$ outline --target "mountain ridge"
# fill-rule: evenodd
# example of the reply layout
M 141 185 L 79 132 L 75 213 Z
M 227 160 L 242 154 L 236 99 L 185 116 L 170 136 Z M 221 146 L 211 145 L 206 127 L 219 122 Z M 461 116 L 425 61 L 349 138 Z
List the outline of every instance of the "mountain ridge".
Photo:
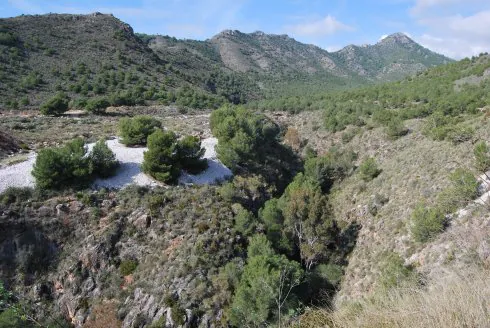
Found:
M 285 34 L 270 34 L 260 31 L 245 33 L 235 30 L 225 30 L 204 41 L 178 39 L 166 36 L 135 33 L 130 25 L 109 14 L 94 13 L 87 15 L 55 14 L 13 17 L 0 19 L 0 76 L 4 82 L 0 89 L 4 107 L 37 106 L 45 101 L 56 92 L 64 92 L 73 99 L 99 97 L 120 98 L 122 93 L 131 93 L 133 100 L 121 102 L 127 104 L 155 101 L 165 103 L 175 102 L 185 107 L 198 108 L 218 106 L 224 102 L 241 103 L 262 98 L 267 94 L 275 95 L 287 86 L 299 84 L 314 86 L 320 91 L 330 90 L 399 79 L 433 66 L 450 62 L 449 58 L 434 53 L 417 44 L 412 39 L 388 41 L 397 38 L 395 33 L 385 41 L 365 47 L 350 45 L 336 52 L 329 52 L 315 45 L 302 43 Z M 111 101 L 115 106 L 122 101 Z

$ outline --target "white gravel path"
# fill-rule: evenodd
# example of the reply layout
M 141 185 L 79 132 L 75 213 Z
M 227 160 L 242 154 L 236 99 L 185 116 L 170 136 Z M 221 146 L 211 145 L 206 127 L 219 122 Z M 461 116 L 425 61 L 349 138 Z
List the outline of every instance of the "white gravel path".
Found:
M 0 193 L 9 187 L 35 187 L 35 182 L 34 178 L 31 174 L 32 169 L 35 162 L 36 154 L 34 153 L 30 153 L 27 160 L 23 162 L 1 168 L 0 169 Z
M 117 161 L 120 161 L 120 166 L 114 176 L 107 179 L 96 179 L 92 187 L 99 188 L 114 188 L 118 189 L 133 184 L 144 186 L 156 186 L 161 184 L 140 171 L 140 165 L 143 161 L 143 154 L 148 148 L 133 148 L 127 147 L 120 143 L 117 139 L 107 141 L 108 147 L 115 153 Z M 208 160 L 208 169 L 197 175 L 191 175 L 184 172 L 179 179 L 179 184 L 212 184 L 226 179 L 232 176 L 231 171 L 218 160 L 216 155 L 215 148 L 217 141 L 215 137 L 202 140 L 202 145 L 206 150 L 204 157 Z M 2 168 L 0 168 L 0 193 L 9 187 L 35 187 L 35 181 L 31 174 L 32 169 L 35 162 L 36 154 L 32 152 L 26 161 Z M 91 150 L 94 144 L 88 144 L 88 149 Z

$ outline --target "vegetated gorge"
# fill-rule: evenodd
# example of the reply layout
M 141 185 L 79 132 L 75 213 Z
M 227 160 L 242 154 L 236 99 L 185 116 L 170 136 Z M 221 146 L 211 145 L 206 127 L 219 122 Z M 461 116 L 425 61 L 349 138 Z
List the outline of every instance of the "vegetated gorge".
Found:
M 113 16 L 97 13 L 89 15 L 41 15 L 0 19 L 0 327 L 472 327 L 490 327 L 490 55 L 455 61 L 425 49 L 403 34 L 395 33 L 371 46 L 350 45 L 333 53 L 282 35 L 225 31 L 206 41 L 180 40 L 167 36 L 139 34 Z

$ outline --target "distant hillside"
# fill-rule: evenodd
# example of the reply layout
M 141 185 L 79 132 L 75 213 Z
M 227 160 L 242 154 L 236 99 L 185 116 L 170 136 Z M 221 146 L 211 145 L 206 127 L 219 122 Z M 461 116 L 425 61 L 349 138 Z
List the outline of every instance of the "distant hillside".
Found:
M 264 89 L 271 91 L 277 96 L 277 91 L 283 94 L 291 93 L 305 85 L 318 91 L 356 86 L 376 82 L 398 80 L 431 67 L 451 62 L 451 59 L 435 53 L 421 46 L 403 34 L 399 33 L 391 35 L 374 45 L 360 46 L 350 45 L 337 52 L 329 52 L 316 46 L 304 44 L 286 35 L 267 34 L 260 31 L 248 34 L 235 30 L 226 30 L 205 41 L 179 40 L 174 38 L 157 36 L 146 36 L 150 46 L 164 58 L 174 58 L 174 63 L 181 68 L 186 66 L 196 71 L 205 71 L 212 67 L 217 67 L 235 72 L 235 76 L 246 76 L 260 82 Z
M 368 78 L 386 81 L 389 80 L 396 80 L 423 70 L 427 68 L 452 62 L 452 60 L 442 55 L 433 52 L 421 46 L 404 34 L 400 33 L 395 33 L 383 39 L 374 45 L 358 46 L 350 45 L 332 54 L 339 62 L 345 65 L 348 69 Z
M 305 90 L 326 90 L 352 87 L 375 82 L 399 79 L 432 66 L 447 63 L 449 59 L 425 49 L 404 35 L 395 34 L 372 46 L 363 47 L 349 46 L 335 53 L 330 53 L 316 46 L 303 44 L 285 35 L 276 35 L 257 32 L 248 34 L 230 30 L 224 31 L 206 41 L 180 40 L 171 37 L 135 34 L 130 26 L 111 15 L 96 13 L 88 15 L 50 14 L 0 19 L 0 97 L 4 108 L 37 107 L 58 92 L 64 92 L 72 99 L 71 108 L 84 108 L 90 98 L 102 98 L 112 105 L 128 105 L 156 102 L 194 108 L 214 108 L 225 102 L 238 103 Z
M 130 105 L 148 100 L 158 100 L 165 103 L 181 100 L 182 105 L 196 107 L 202 106 L 211 107 L 222 101 L 192 83 L 192 78 L 179 71 L 171 69 L 166 60 L 159 57 L 138 37 L 134 34 L 132 28 L 111 15 L 96 13 L 89 15 L 64 15 L 56 14 L 14 17 L 16 18 L 0 19 L 0 93 L 4 106 L 13 108 L 32 105 L 37 106 L 57 92 L 65 92 L 75 101 L 73 106 L 82 106 L 87 98 L 106 97 L 114 104 L 125 104 Z

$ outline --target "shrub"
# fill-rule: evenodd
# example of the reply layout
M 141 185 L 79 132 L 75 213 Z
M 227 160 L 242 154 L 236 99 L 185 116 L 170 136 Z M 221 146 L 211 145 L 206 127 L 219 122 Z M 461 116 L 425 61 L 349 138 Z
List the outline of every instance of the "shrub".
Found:
M 350 174 L 353 168 L 353 162 L 356 158 L 356 154 L 352 152 L 342 152 L 332 148 L 327 154 L 321 157 L 313 157 L 308 159 L 305 164 L 305 175 L 317 182 L 324 192 L 328 192 L 332 186 L 334 182 L 341 180 Z
M 0 204 L 7 205 L 18 203 L 25 201 L 32 197 L 34 191 L 30 188 L 24 187 L 8 187 L 4 192 L 0 194 Z
M 360 175 L 363 180 L 367 182 L 372 180 L 376 177 L 381 173 L 381 171 L 378 167 L 375 159 L 371 157 L 369 158 L 368 158 L 362 162 L 359 168 Z
M 321 264 L 317 266 L 314 270 L 314 274 L 326 280 L 331 284 L 336 287 L 340 282 L 342 278 L 344 273 L 342 267 L 338 265 L 329 263 L 331 264 Z
M 440 209 L 436 208 L 429 208 L 422 204 L 418 204 L 412 213 L 411 218 L 411 232 L 413 237 L 415 241 L 423 243 L 428 241 L 432 239 L 444 230 L 446 220 L 444 213 Z
M 4 31 L 0 32 L 0 44 L 3 45 L 10 46 L 14 46 L 16 45 L 18 41 L 18 37 L 9 32 L 2 32 Z
M 194 136 L 187 136 L 178 141 L 177 149 L 178 153 L 178 159 L 182 168 L 192 174 L 196 174 L 201 172 L 207 168 L 208 164 L 206 159 L 201 159 L 205 152 L 205 148 L 201 148 L 201 143 L 198 137 Z
M 148 136 L 153 133 L 156 129 L 161 128 L 161 122 L 149 116 L 137 116 L 133 118 L 124 118 L 119 121 L 119 127 L 121 139 L 121 143 L 122 143 L 128 146 L 139 145 L 145 145 L 147 141 Z
M 441 192 L 438 196 L 438 202 L 442 210 L 446 213 L 450 213 L 455 211 L 459 208 L 464 207 L 470 201 L 476 198 L 478 194 L 478 181 L 470 171 L 458 167 L 450 176 L 449 179 L 451 183 L 451 186 Z
M 43 149 L 38 153 L 32 173 L 36 180 L 37 187 L 41 189 L 63 189 L 69 187 L 83 187 L 89 184 L 95 176 L 107 177 L 112 173 L 117 163 L 112 152 L 102 140 L 96 143 L 92 152 L 87 155 L 83 139 L 77 138 L 63 146 Z
M 239 232 L 244 235 L 250 235 L 254 232 L 256 225 L 256 220 L 254 216 L 251 212 L 247 210 L 242 207 L 240 207 L 240 208 L 234 219 L 235 220 L 235 224 L 234 226 L 235 230 Z
M 256 162 L 260 154 L 268 151 L 267 148 L 276 145 L 276 138 L 279 133 L 279 128 L 272 122 L 263 115 L 253 113 L 241 107 L 223 107 L 211 113 L 210 123 L 213 135 L 217 137 L 219 141 L 217 148 L 217 152 L 220 159 L 224 164 L 233 170 L 240 166 L 247 164 L 247 162 L 252 161 Z
M 20 103 L 22 106 L 26 106 L 30 104 L 29 98 L 26 96 L 25 96 L 21 98 Z
M 456 126 L 449 131 L 448 134 L 447 138 L 455 144 L 461 143 L 466 141 L 471 140 L 474 134 L 474 130 L 472 127 L 465 125 L 461 124 L 457 126 Z
M 405 285 L 413 285 L 413 283 L 417 282 L 417 276 L 412 267 L 404 265 L 403 259 L 396 252 L 390 252 L 384 259 L 381 264 L 382 265 L 380 282 L 381 286 L 387 289 L 398 287 Z
M 119 267 L 120 273 L 124 276 L 126 276 L 132 274 L 136 269 L 138 265 L 138 262 L 135 260 L 129 259 L 131 260 L 125 260 L 121 262 Z
M 155 130 L 148 138 L 148 150 L 144 154 L 144 160 L 142 166 L 142 170 L 157 180 L 168 183 L 169 182 L 175 182 L 180 175 L 180 168 L 178 164 L 177 141 L 177 136 L 171 131 Z
M 94 174 L 104 178 L 114 175 L 115 171 L 119 165 L 119 162 L 116 160 L 115 155 L 112 151 L 107 145 L 106 141 L 101 138 L 94 146 L 90 153 L 89 157 L 91 172 Z
M 408 133 L 408 129 L 404 126 L 403 121 L 400 117 L 396 116 L 394 116 L 390 121 L 386 123 L 385 131 L 389 137 L 395 139 L 402 136 L 406 135 Z
M 70 101 L 70 106 L 71 108 L 75 108 L 80 109 L 85 108 L 85 107 L 87 104 L 87 99 L 83 97 L 79 97 L 81 98 L 77 98 Z
M 282 231 L 284 220 L 281 209 L 279 208 L 278 199 L 273 198 L 265 202 L 264 206 L 259 210 L 259 217 L 263 223 L 266 229 L 267 238 L 272 242 L 276 249 L 281 249 L 280 243 L 282 238 Z
M 490 149 L 487 144 L 486 142 L 482 141 L 477 143 L 474 147 L 475 165 L 478 170 L 482 172 L 486 172 L 490 167 Z
M 53 115 L 57 116 L 62 114 L 63 113 L 68 109 L 69 99 L 65 94 L 60 92 L 43 104 L 41 105 L 40 110 L 43 115 Z
M 86 151 L 83 140 L 78 138 L 61 147 L 55 148 L 47 148 L 43 149 L 38 153 L 32 174 L 35 177 L 37 186 L 42 189 L 62 189 L 71 186 L 87 184 L 87 179 L 90 175 L 89 160 L 85 155 Z
M 88 100 L 85 106 L 85 110 L 92 113 L 99 114 L 104 113 L 107 107 L 111 106 L 109 102 L 106 98 L 102 97 L 100 98 L 93 98 Z
M 291 313 L 299 305 L 294 292 L 288 293 L 302 282 L 304 274 L 299 263 L 293 261 L 289 261 L 284 255 L 275 255 L 272 250 L 272 254 L 254 256 L 248 259 L 232 302 L 230 317 L 231 323 L 235 326 L 239 327 L 250 326 L 267 326 L 268 322 L 278 321 L 280 327 L 281 325 L 281 314 Z M 278 310 L 277 302 L 281 305 Z

